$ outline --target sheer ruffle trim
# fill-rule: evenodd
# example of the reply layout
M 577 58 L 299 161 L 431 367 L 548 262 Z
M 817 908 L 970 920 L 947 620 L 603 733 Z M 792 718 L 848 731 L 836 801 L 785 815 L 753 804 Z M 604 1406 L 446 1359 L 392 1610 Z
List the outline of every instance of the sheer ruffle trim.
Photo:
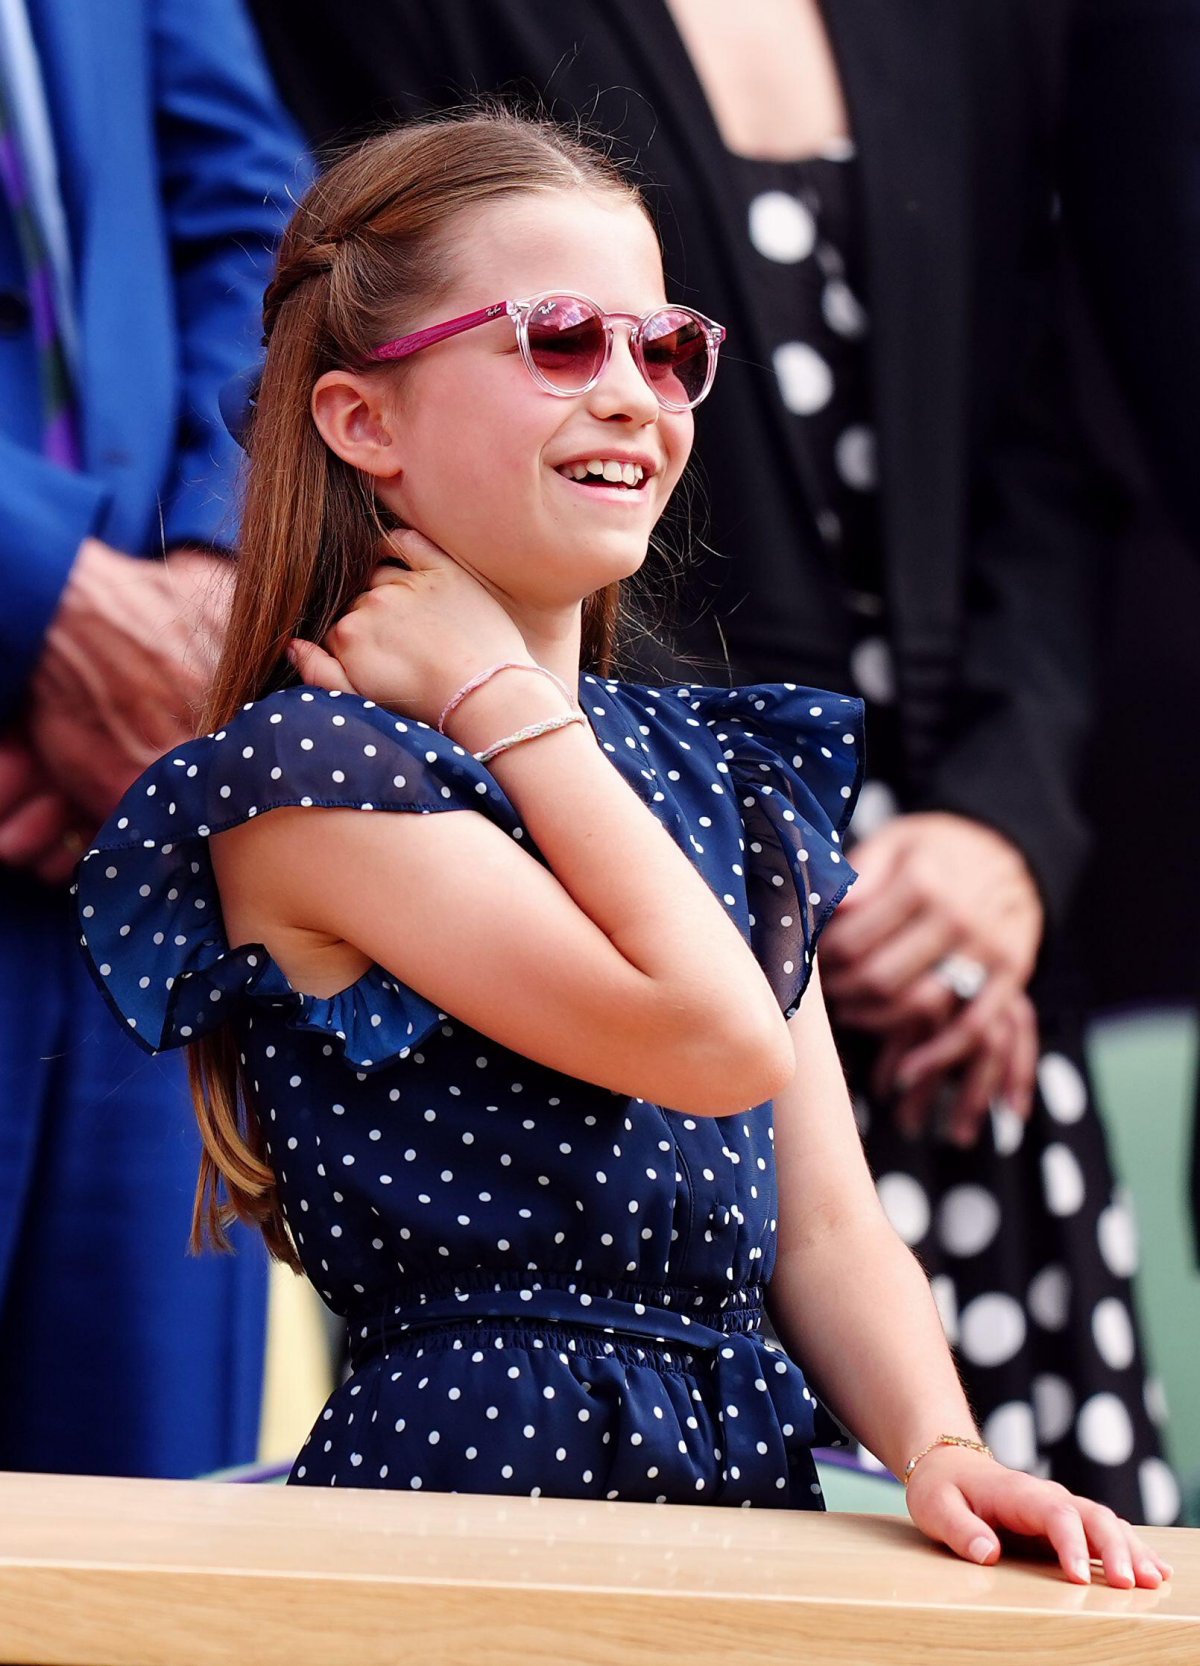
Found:
M 470 755 L 437 732 L 353 696 L 293 688 L 246 707 L 227 728 L 169 753 L 135 783 L 82 861 L 75 886 L 83 950 L 102 994 L 134 1038 L 151 1053 L 185 1045 L 226 1022 L 247 1001 L 284 1012 L 289 1027 L 319 1033 L 358 1071 L 376 1070 L 407 1056 L 444 1018 L 435 1006 L 375 965 L 336 996 L 316 997 L 295 991 L 262 944 L 228 944 L 208 848 L 208 838 L 274 808 L 314 805 L 423 814 L 462 809 L 480 810 L 512 832 L 516 815 L 492 778 Z
M 713 732 L 734 784 L 746 838 L 746 873 L 752 944 L 785 1013 L 791 1017 L 808 982 L 820 934 L 856 877 L 841 846 L 862 783 L 864 706 L 856 699 L 787 683 L 727 690 L 694 689 L 691 707 Z

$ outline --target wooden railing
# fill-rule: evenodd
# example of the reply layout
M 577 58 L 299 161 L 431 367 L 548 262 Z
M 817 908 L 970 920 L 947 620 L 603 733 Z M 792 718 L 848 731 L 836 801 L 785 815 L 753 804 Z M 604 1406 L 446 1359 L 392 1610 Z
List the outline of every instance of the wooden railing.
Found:
M 1010 1560 L 991 1570 L 970 1566 L 927 1544 L 905 1521 L 881 1517 L 463 1496 L 0 1474 L 0 1662 L 61 1666 L 311 1666 L 435 1666 L 461 1662 L 476 1666 L 817 1666 L 975 1666 L 983 1661 L 1061 1666 L 1196 1666 L 1200 1659 L 1200 1532 L 1153 1530 L 1146 1536 L 1175 1564 L 1175 1580 L 1156 1593 L 1069 1586 L 1049 1563 Z

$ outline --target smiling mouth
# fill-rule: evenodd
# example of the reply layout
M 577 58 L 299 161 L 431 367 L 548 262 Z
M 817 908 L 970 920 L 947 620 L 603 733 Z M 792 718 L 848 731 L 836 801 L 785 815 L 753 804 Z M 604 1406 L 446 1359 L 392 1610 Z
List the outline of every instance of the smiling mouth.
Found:
M 561 465 L 556 471 L 565 478 L 590 487 L 615 487 L 619 490 L 637 491 L 642 488 L 647 477 L 642 465 L 613 459 L 590 459 Z

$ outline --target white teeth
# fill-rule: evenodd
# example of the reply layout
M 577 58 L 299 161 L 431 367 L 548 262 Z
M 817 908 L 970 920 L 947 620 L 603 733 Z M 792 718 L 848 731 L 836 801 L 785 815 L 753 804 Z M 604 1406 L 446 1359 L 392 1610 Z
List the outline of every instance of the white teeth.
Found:
M 569 478 L 582 482 L 590 477 L 603 479 L 607 483 L 623 485 L 630 488 L 639 486 L 645 477 L 645 471 L 640 464 L 621 462 L 615 459 L 591 459 L 564 465 L 558 470 Z

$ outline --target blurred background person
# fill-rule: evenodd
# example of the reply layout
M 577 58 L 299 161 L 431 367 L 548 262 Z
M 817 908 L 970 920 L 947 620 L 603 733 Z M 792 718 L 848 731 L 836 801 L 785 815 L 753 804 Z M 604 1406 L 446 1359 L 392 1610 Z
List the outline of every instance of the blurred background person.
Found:
M 1094 696 L 1096 611 L 1111 502 L 1078 440 L 1061 349 L 1061 247 L 1053 210 L 1059 90 L 1070 9 L 1066 0 L 967 8 L 958 0 L 759 0 L 734 10 L 721 0 L 561 0 L 541 7 L 516 0 L 390 0 L 351 9 L 323 0 L 252 0 L 281 88 L 315 145 L 487 89 L 508 89 L 605 132 L 640 166 L 659 214 L 671 290 L 729 325 L 728 357 L 699 442 L 707 529 L 688 553 L 674 654 L 645 634 L 632 649 L 646 677 L 805 681 L 867 697 L 869 761 L 853 859 L 862 876 L 821 951 L 825 980 L 881 1195 L 891 1219 L 925 1262 L 986 1438 L 1007 1462 L 1052 1475 L 1139 1519 L 1172 1519 L 1178 1499 L 1149 1413 L 1127 1262 L 1101 1225 L 1122 1216 L 1083 1059 L 1078 1007 L 1058 938 L 1088 841 L 1076 791 Z
M 1065 176 L 1066 221 L 1080 253 L 1080 270 L 1131 413 L 1143 457 L 1175 526 L 1194 559 L 1200 553 L 1200 469 L 1196 462 L 1200 428 L 1200 0 L 1087 0 L 1080 8 L 1072 67 Z M 1151 562 L 1156 580 L 1147 588 L 1176 609 L 1177 624 L 1149 632 L 1156 653 L 1183 643 L 1195 673 L 1196 606 L 1179 609 L 1188 575 L 1174 575 L 1160 537 L 1158 547 L 1143 551 L 1142 574 Z M 1178 735 L 1169 720 L 1165 727 L 1184 773 L 1194 781 L 1200 756 L 1195 743 L 1196 686 Z M 1192 1143 L 1191 1206 L 1198 1261 L 1200 1257 L 1200 1108 Z M 1194 851 L 1194 819 L 1184 802 L 1179 821 L 1190 851 Z M 1182 909 L 1194 944 L 1196 908 Z
M 221 548 L 231 532 L 236 451 L 218 419 L 217 390 L 256 350 L 261 293 L 300 143 L 274 95 L 241 0 L 115 0 L 83 8 L 67 0 L 0 0 L 0 566 L 6 596 L 0 626 L 0 1468 L 187 1476 L 254 1455 L 261 1379 L 266 1271 L 256 1246 L 235 1259 L 188 1260 L 185 1252 L 198 1151 L 182 1069 L 123 1042 L 101 1010 L 69 925 L 67 879 L 89 835 L 148 761 L 190 733 L 222 621 Z

